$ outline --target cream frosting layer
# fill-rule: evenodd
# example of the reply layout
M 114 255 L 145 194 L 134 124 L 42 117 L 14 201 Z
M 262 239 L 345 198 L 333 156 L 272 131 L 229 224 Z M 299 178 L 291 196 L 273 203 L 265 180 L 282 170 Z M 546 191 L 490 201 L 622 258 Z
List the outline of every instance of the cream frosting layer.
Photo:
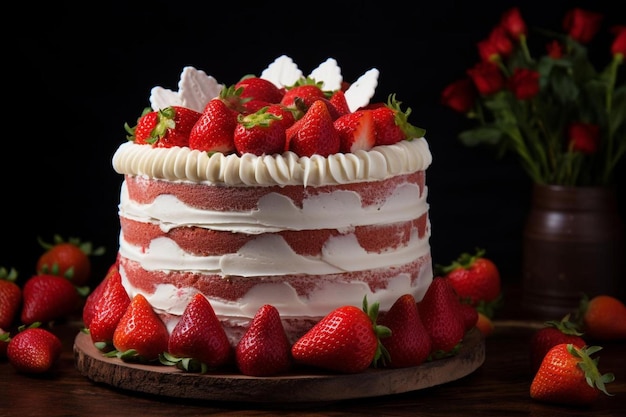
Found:
M 381 311 L 388 311 L 398 297 L 407 293 L 412 294 L 418 301 L 422 299 L 433 278 L 430 253 L 417 260 L 415 270 L 419 271 L 416 278 L 405 272 L 400 272 L 388 278 L 386 287 L 373 289 L 364 281 L 344 280 L 335 277 L 324 279 L 304 298 L 287 282 L 259 283 L 242 298 L 236 302 L 227 301 L 215 298 L 210 299 L 211 304 L 219 319 L 231 325 L 247 325 L 261 306 L 268 303 L 274 305 L 283 319 L 321 318 L 333 309 L 343 305 L 361 306 L 364 295 L 370 302 L 378 302 Z M 139 293 L 143 294 L 157 312 L 169 316 L 168 326 L 171 330 L 184 310 L 187 304 L 199 290 L 189 287 L 180 288 L 170 284 L 158 284 L 152 293 L 145 292 L 133 286 L 128 280 L 126 272 L 122 264 L 120 270 L 123 284 L 131 297 Z
M 155 148 L 149 145 L 137 145 L 130 141 L 122 144 L 114 154 L 112 162 L 114 170 L 119 173 L 173 181 L 187 181 L 234 186 L 260 186 L 291 185 L 316 186 L 380 180 L 396 175 L 426 170 L 432 162 L 432 156 L 426 138 L 416 138 L 411 140 L 404 140 L 392 145 L 377 146 L 367 151 L 362 150 L 352 153 L 339 153 L 324 157 L 317 155 L 309 157 L 300 157 L 289 151 L 279 155 L 268 155 L 258 156 L 251 154 L 242 155 L 215 153 L 210 155 L 206 152 L 191 149 L 187 147 Z

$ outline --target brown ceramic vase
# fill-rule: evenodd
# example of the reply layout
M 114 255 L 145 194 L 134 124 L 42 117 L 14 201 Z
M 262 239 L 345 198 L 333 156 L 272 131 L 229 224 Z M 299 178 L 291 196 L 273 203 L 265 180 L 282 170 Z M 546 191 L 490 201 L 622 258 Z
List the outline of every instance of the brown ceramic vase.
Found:
M 532 200 L 523 235 L 522 307 L 536 319 L 560 319 L 568 313 L 574 313 L 583 294 L 592 297 L 599 294 L 610 294 L 622 299 L 625 293 L 626 273 L 625 264 L 624 225 L 619 215 L 615 190 L 607 187 L 572 187 L 534 184 L 532 192 Z

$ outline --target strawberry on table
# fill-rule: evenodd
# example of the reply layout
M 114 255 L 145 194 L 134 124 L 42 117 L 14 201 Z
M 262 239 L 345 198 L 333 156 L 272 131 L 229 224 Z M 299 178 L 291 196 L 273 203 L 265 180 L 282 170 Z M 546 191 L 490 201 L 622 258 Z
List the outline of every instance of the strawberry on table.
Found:
M 66 241 L 59 235 L 54 235 L 52 244 L 39 239 L 39 243 L 46 251 L 37 259 L 36 270 L 38 274 L 46 274 L 63 276 L 71 281 L 75 285 L 82 286 L 87 284 L 91 276 L 91 256 L 97 256 L 102 255 L 105 251 L 105 247 L 100 247 L 94 248 L 91 242 L 83 242 L 77 238 L 70 238 Z
M 602 374 L 597 367 L 598 359 L 592 359 L 591 356 L 603 348 L 596 346 L 580 348 L 570 344 L 558 344 L 550 349 L 544 358 L 531 384 L 530 391 L 531 398 L 535 400 L 550 403 L 570 405 L 590 405 L 598 398 L 600 391 L 609 396 L 605 384 L 612 382 L 615 378 L 612 373 Z
M 461 300 L 474 306 L 491 318 L 500 301 L 501 291 L 501 280 L 499 270 L 493 261 L 485 257 L 485 249 L 477 249 L 475 254 L 463 253 L 453 262 L 449 265 L 444 267 L 437 266 L 439 272 L 448 278 Z
M 80 308 L 81 303 L 84 294 L 79 292 L 80 289 L 76 287 L 67 279 L 62 276 L 41 274 L 42 275 L 36 275 L 27 280 L 22 289 L 23 302 L 20 317 L 22 323 L 28 325 L 38 322 L 47 323 L 59 319 L 63 319 L 75 312 Z
M 236 365 L 242 374 L 252 376 L 271 376 L 286 372 L 290 369 L 292 363 L 291 352 L 291 347 L 286 334 L 278 311 L 274 306 L 267 304 L 259 308 L 246 332 L 237 344 L 235 351 L 236 359 Z
M 0 328 L 9 329 L 14 323 L 22 303 L 22 290 L 16 282 L 18 275 L 17 271 L 13 267 L 9 270 L 3 267 L 0 267 Z
M 113 335 L 113 343 L 115 350 L 108 352 L 107 356 L 116 356 L 124 361 L 135 362 L 149 362 L 158 360 L 160 354 L 167 351 L 168 347 L 169 334 L 165 325 L 142 294 L 137 294 L 132 299 L 123 315 L 120 319 Z
M 456 348 L 460 345 L 465 334 L 466 326 L 460 312 L 461 304 L 456 293 L 449 280 L 444 277 L 436 276 L 426 291 L 423 298 L 417 305 L 423 324 L 431 338 L 432 344 L 432 353 L 434 357 L 443 357 L 454 353 Z
M 297 363 L 343 373 L 357 373 L 363 371 L 380 359 L 383 353 L 383 348 L 380 338 L 387 337 L 392 333 L 388 328 L 376 323 L 379 304 L 375 303 L 369 306 L 365 298 L 362 309 L 349 305 L 336 308 L 318 322 L 306 333 L 294 343 L 291 350 L 292 356 Z
M 534 332 L 530 341 L 530 354 L 531 370 L 534 374 L 538 370 L 543 359 L 548 351 L 557 344 L 568 343 L 580 348 L 584 347 L 586 343 L 574 322 L 570 321 L 570 315 L 567 315 L 559 321 L 549 321 L 545 322 L 543 327 Z
M 84 326 L 88 329 L 90 325 L 91 321 L 96 314 L 96 305 L 104 290 L 106 286 L 106 282 L 110 276 L 118 272 L 118 265 L 116 261 L 109 268 L 105 276 L 96 287 L 87 296 L 83 308 L 82 317 Z
M 1 328 L 0 329 L 0 359 L 5 359 L 7 356 L 7 352 L 8 344 L 10 340 L 10 332 L 7 331 Z
M 587 338 L 599 341 L 626 340 L 626 305 L 619 299 L 610 295 L 604 294 L 600 294 L 590 299 L 586 295 L 582 297 L 579 306 L 575 319 Z
M 487 316 L 482 312 L 478 312 L 478 318 L 476 324 L 477 329 L 481 332 L 484 337 L 490 336 L 495 330 L 495 326 L 491 318 Z
M 88 328 L 91 339 L 97 348 L 103 351 L 107 351 L 111 349 L 113 345 L 113 336 L 119 322 L 126 311 L 130 302 L 130 297 L 122 285 L 120 272 L 116 267 L 112 267 L 102 283 L 103 288 L 98 297 L 93 300 L 93 314 L 89 323 Z M 85 309 L 83 307 L 83 317 Z
M 461 302 L 459 312 L 460 310 L 460 315 L 464 324 L 465 330 L 467 331 L 476 326 L 479 318 L 479 314 L 475 307 L 474 307 L 469 304 Z
M 30 327 L 22 329 L 10 339 L 7 348 L 7 357 L 11 365 L 20 372 L 26 373 L 39 374 L 47 372 L 53 367 L 60 357 L 62 349 L 62 345 L 60 339 L 53 333 L 45 329 L 37 327 L 38 323 Z
M 229 340 L 209 301 L 203 294 L 197 292 L 186 307 L 179 321 L 173 329 L 169 339 L 167 352 L 160 356 L 161 363 L 167 365 L 174 366 L 184 371 L 205 373 L 209 369 L 217 368 L 228 363 L 231 358 L 232 351 Z
M 415 298 L 410 294 L 404 294 L 397 299 L 389 310 L 378 320 L 379 324 L 388 327 L 391 332 L 391 336 L 381 339 L 381 342 L 388 354 L 382 357 L 383 365 L 392 368 L 399 368 L 419 365 L 427 359 L 431 351 L 432 345 L 430 337 L 423 324 L 420 317 Z

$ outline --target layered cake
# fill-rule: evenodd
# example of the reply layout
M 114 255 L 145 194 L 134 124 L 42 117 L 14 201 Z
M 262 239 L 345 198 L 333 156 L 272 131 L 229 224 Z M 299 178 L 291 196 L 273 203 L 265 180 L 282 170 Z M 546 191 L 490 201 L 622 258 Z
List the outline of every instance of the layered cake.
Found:
M 233 152 L 209 152 L 184 146 L 161 147 L 128 141 L 120 145 L 113 158 L 114 170 L 124 176 L 119 205 L 120 231 L 118 261 L 123 284 L 130 296 L 143 294 L 171 331 L 190 300 L 198 291 L 206 296 L 233 342 L 237 342 L 260 307 L 269 303 L 277 308 L 292 342 L 334 308 L 344 305 L 361 306 L 365 296 L 369 303 L 379 302 L 381 312 L 387 311 L 400 295 L 409 293 L 420 301 L 433 278 L 432 262 L 429 242 L 430 230 L 425 173 L 432 160 L 426 139 L 422 135 L 392 144 L 327 155 L 300 156 L 289 150 L 271 155 Z M 188 67 L 183 71 L 177 92 L 155 86 L 150 100 L 153 111 L 170 106 L 185 106 L 202 112 L 208 101 L 217 96 L 224 87 L 201 71 Z M 351 111 L 367 106 L 376 85 L 377 71 L 371 69 L 344 91 Z M 260 75 L 283 89 L 292 85 L 303 75 L 288 57 L 280 57 Z M 328 60 L 310 74 L 328 90 L 340 89 L 343 81 L 334 60 Z

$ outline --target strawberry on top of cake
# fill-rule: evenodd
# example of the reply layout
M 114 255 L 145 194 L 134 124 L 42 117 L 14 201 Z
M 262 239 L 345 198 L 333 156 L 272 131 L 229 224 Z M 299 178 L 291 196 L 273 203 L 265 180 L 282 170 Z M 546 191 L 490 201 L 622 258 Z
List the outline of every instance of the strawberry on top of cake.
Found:
M 139 117 L 135 127 L 126 126 L 129 140 L 121 145 L 113 157 L 114 170 L 124 175 L 119 208 L 121 229 L 118 261 L 124 285 L 130 296 L 142 293 L 171 330 L 191 299 L 198 291 L 206 296 L 235 343 L 261 305 L 271 304 L 277 308 L 292 341 L 334 308 L 346 304 L 361 305 L 364 296 L 379 303 L 383 312 L 402 294 L 409 293 L 420 300 L 433 279 L 425 172 L 432 160 L 423 130 L 412 125 L 394 94 L 384 103 L 369 103 L 377 85 L 379 71 L 371 68 L 353 83 L 346 83 L 335 60 L 328 59 L 306 77 L 290 58 L 281 55 L 259 76 L 245 77 L 228 88 L 194 67 L 184 67 L 176 92 L 158 86 L 152 89 L 149 108 Z

